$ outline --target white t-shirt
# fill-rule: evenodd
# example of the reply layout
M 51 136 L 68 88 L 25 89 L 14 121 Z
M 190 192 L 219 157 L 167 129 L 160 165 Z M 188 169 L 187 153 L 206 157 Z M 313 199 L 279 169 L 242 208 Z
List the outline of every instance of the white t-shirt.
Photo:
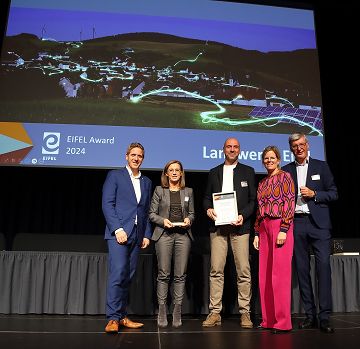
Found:
M 233 171 L 236 166 L 236 164 L 232 164 L 234 165 L 224 165 L 223 168 L 223 177 L 222 188 L 222 192 L 230 192 L 234 190 L 233 179 Z

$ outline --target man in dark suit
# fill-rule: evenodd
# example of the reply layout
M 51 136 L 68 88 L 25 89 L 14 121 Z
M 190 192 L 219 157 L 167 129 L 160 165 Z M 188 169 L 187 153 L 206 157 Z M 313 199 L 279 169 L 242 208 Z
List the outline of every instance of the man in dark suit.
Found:
M 296 133 L 289 136 L 289 146 L 295 157 L 295 161 L 283 167 L 283 170 L 290 173 L 295 183 L 295 190 L 297 194 L 294 223 L 294 255 L 301 297 L 306 316 L 305 320 L 298 325 L 300 329 L 314 328 L 318 325 L 316 313 L 316 308 L 310 273 L 310 263 L 309 246 L 312 247 L 315 257 L 318 286 L 319 312 L 318 317 L 320 330 L 326 333 L 335 332 L 329 322 L 332 304 L 330 259 L 331 225 L 329 208 L 328 204 L 338 198 L 337 188 L 334 181 L 333 176 L 326 162 L 314 159 L 309 156 L 309 144 L 305 134 Z
M 106 313 L 108 322 L 104 332 L 111 333 L 117 333 L 120 326 L 131 328 L 143 327 L 143 323 L 133 322 L 127 316 L 127 305 L 130 282 L 135 272 L 139 248 L 145 248 L 149 245 L 151 234 L 151 228 L 148 215 L 152 189 L 152 182 L 146 177 L 141 175 L 140 168 L 144 158 L 144 147 L 139 143 L 130 143 L 126 154 L 127 166 L 118 170 L 112 170 L 108 174 L 103 187 L 102 208 L 106 222 L 105 237 L 107 241 L 109 254 L 108 259 L 108 279 Z
M 211 327 L 221 324 L 222 299 L 224 283 L 224 272 L 229 242 L 232 248 L 237 274 L 238 299 L 239 311 L 241 315 L 240 326 L 244 328 L 252 328 L 253 324 L 250 318 L 251 282 L 251 277 L 249 259 L 249 245 L 250 219 L 254 211 L 256 195 L 255 180 L 255 173 L 253 168 L 239 163 L 238 159 L 240 152 L 240 145 L 237 139 L 230 138 L 225 141 L 223 151 L 226 159 L 224 163 L 210 170 L 204 200 L 204 207 L 208 216 L 212 221 L 212 225 L 210 231 L 211 257 L 210 282 L 210 297 L 209 308 L 210 312 L 203 324 L 204 327 Z M 236 191 L 238 215 L 237 219 L 230 225 L 224 225 L 217 227 L 213 224 L 217 217 L 213 204 L 212 194 L 219 192 L 231 192 Z

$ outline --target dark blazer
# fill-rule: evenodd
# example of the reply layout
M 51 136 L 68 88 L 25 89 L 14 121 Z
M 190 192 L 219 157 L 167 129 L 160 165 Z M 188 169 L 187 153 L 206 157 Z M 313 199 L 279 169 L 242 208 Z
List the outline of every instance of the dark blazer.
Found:
M 170 214 L 170 192 L 168 188 L 163 188 L 160 186 L 156 186 L 152 199 L 149 212 L 149 217 L 152 222 L 156 224 L 154 232 L 152 236 L 152 240 L 156 241 L 160 238 L 163 233 L 165 229 L 163 225 L 164 218 L 169 218 Z M 193 190 L 190 188 L 186 187 L 180 190 L 180 195 L 183 217 L 190 219 L 191 225 L 193 222 L 195 217 L 194 212 L 194 207 Z M 193 241 L 193 237 L 190 226 L 187 230 L 189 236 Z
M 151 227 L 148 215 L 152 189 L 152 184 L 149 178 L 142 176 L 140 178 L 141 198 L 138 204 L 133 185 L 129 174 L 127 168 L 122 168 L 117 170 L 111 170 L 108 174 L 103 186 L 102 207 L 106 222 L 105 235 L 105 239 L 115 239 L 114 231 L 122 227 L 126 233 L 130 235 L 133 230 L 136 216 L 137 216 L 137 239 L 141 244 L 143 237 L 151 238 Z
M 326 162 L 309 157 L 307 176 L 306 181 L 306 186 L 312 190 L 316 191 L 316 195 L 315 199 L 310 199 L 307 203 L 312 217 L 317 226 L 321 229 L 331 229 L 331 223 L 328 203 L 338 199 L 338 193 L 331 170 Z M 282 167 L 282 169 L 290 173 L 295 183 L 295 192 L 297 196 L 299 192 L 298 187 L 296 165 L 294 161 Z
M 256 196 L 255 175 L 254 169 L 252 167 L 238 163 L 234 169 L 233 181 L 234 185 L 234 189 L 236 192 L 238 213 L 242 215 L 244 219 L 243 225 L 234 228 L 238 234 L 248 233 L 250 231 L 251 223 L 251 217 L 254 212 Z M 222 164 L 210 170 L 207 185 L 203 202 L 204 209 L 213 208 L 212 193 L 221 192 L 223 179 L 223 168 L 224 164 Z M 213 221 L 210 231 L 215 231 L 216 228 Z

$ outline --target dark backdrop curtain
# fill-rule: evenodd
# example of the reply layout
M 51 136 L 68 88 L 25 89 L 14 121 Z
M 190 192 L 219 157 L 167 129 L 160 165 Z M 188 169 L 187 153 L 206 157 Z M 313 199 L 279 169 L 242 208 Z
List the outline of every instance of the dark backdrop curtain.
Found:
M 103 234 L 105 223 L 102 213 L 101 206 L 102 186 L 108 170 L 100 169 L 52 168 L 12 167 L 0 167 L 2 185 L 0 205 L 0 232 L 5 234 L 9 248 L 14 237 L 17 233 L 72 234 Z M 197 216 L 193 231 L 199 236 L 207 236 L 208 220 L 202 208 L 202 201 L 207 177 L 207 173 L 186 173 L 187 185 L 193 187 L 195 192 L 195 208 Z M 143 171 L 153 182 L 154 186 L 160 184 L 160 171 Z
M 1 173 L 0 232 L 6 235 L 8 249 L 14 237 L 17 233 L 72 234 L 103 234 L 105 225 L 101 209 L 101 197 L 102 187 L 107 171 L 96 169 L 52 168 L 0 167 Z M 352 171 L 347 171 L 346 177 L 336 161 L 330 164 L 333 170 L 340 193 L 340 200 L 332 206 L 332 215 L 334 226 L 333 237 L 360 238 L 359 225 L 355 209 L 358 205 L 349 177 Z M 197 215 L 193 230 L 199 238 L 208 236 L 208 223 L 207 218 L 202 208 L 202 200 L 208 173 L 187 173 L 187 185 L 194 188 L 195 196 L 195 207 Z M 154 171 L 142 171 L 152 179 L 154 185 L 159 185 L 160 172 Z M 196 243 L 203 244 L 205 239 L 200 239 Z M 198 246 L 198 248 L 207 250 L 206 246 Z M 258 180 L 263 176 L 259 175 Z

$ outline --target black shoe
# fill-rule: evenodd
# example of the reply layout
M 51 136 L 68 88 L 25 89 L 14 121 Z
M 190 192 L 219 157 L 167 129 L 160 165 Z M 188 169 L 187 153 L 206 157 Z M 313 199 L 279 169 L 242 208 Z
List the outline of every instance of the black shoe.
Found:
M 317 323 L 315 319 L 307 317 L 303 322 L 299 323 L 299 329 L 306 329 L 317 328 Z
M 320 330 L 325 333 L 334 333 L 334 328 L 330 326 L 330 324 L 328 320 L 321 320 L 320 323 Z
M 290 330 L 286 330 L 276 329 L 272 329 L 271 333 L 274 334 L 284 334 L 289 333 L 292 331 Z

